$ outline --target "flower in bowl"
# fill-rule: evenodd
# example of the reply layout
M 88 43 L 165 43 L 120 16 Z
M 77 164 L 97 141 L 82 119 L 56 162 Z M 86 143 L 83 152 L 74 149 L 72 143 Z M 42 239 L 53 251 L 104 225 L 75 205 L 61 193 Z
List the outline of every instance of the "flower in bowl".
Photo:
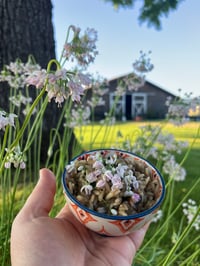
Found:
M 100 234 L 111 236 L 116 236 L 125 235 L 139 229 L 153 218 L 157 212 L 164 198 L 165 192 L 165 184 L 163 178 L 157 169 L 149 162 L 143 158 L 132 153 L 126 151 L 114 149 L 98 149 L 85 152 L 76 157 L 66 166 L 62 177 L 62 181 L 66 198 L 70 209 L 77 219 L 88 228 Z

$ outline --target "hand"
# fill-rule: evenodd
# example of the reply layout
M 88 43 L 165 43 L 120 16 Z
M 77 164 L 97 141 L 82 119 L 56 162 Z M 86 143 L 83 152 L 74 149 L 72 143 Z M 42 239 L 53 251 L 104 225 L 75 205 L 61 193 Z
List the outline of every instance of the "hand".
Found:
M 137 231 L 127 236 L 119 237 L 105 237 L 100 235 L 85 228 L 71 213 L 66 204 L 60 212 L 55 218 L 50 218 L 49 213 L 52 207 L 56 190 L 56 186 L 55 177 L 51 171 L 47 169 L 41 169 L 39 181 L 23 207 L 13 222 L 11 236 L 11 256 L 12 266 L 60 266 L 64 265 L 77 266 L 87 265 L 88 266 L 110 265 L 119 266 L 131 265 L 133 259 L 137 250 L 140 246 L 142 242 L 147 229 L 148 225 Z

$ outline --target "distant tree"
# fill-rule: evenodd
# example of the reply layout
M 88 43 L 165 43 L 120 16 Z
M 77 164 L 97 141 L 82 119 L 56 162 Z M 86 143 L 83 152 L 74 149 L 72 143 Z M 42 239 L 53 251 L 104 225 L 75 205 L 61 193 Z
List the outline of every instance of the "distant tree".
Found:
M 141 23 L 147 22 L 148 27 L 149 26 L 153 26 L 160 30 L 161 26 L 161 19 L 163 15 L 167 16 L 170 12 L 177 9 L 179 5 L 183 0 L 140 0 L 140 3 L 142 3 L 142 6 L 140 10 L 139 21 Z M 107 2 L 111 2 L 116 9 L 117 9 L 121 7 L 125 8 L 129 8 L 133 7 L 137 0 L 103 0 Z

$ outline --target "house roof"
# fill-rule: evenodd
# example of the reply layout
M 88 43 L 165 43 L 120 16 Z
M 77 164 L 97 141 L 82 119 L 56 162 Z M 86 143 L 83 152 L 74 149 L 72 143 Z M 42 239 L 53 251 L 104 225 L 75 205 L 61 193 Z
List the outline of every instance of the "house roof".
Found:
M 165 89 L 159 85 L 154 82 L 150 81 L 146 79 L 145 78 L 145 83 L 151 85 L 160 90 L 168 94 L 173 97 L 177 97 L 177 95 L 176 95 L 168 90 L 169 89 Z M 112 78 L 108 80 L 108 83 L 116 81 L 122 79 L 131 74 L 133 73 L 126 73 L 128 74 L 121 75 L 117 77 Z

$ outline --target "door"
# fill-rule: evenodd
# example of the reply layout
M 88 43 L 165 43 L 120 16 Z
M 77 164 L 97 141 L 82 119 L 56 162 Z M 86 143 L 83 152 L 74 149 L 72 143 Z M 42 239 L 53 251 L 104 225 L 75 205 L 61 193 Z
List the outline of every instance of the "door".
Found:
M 132 116 L 133 118 L 137 116 L 144 116 L 146 114 L 147 106 L 147 98 L 146 94 L 142 93 L 135 93 L 133 94 L 132 95 Z

